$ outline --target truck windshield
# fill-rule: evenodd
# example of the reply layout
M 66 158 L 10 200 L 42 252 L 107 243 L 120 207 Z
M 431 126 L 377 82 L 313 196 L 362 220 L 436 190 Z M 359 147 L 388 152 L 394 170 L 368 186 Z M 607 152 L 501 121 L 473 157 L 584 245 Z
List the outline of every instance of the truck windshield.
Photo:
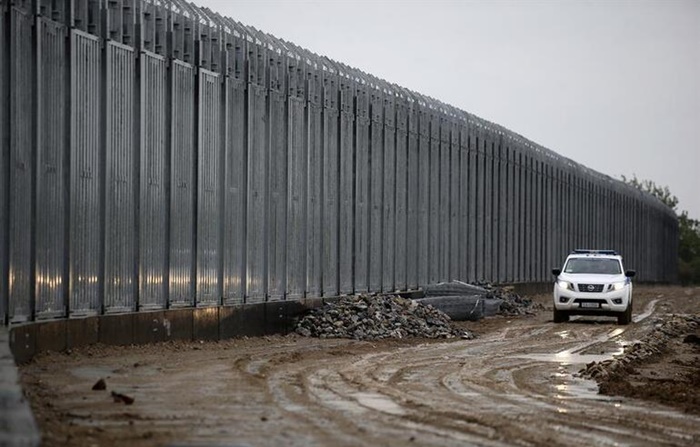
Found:
M 616 275 L 621 273 L 621 267 L 619 261 L 615 259 L 603 259 L 581 258 L 570 258 L 567 263 L 564 270 L 565 273 L 578 274 L 605 274 Z

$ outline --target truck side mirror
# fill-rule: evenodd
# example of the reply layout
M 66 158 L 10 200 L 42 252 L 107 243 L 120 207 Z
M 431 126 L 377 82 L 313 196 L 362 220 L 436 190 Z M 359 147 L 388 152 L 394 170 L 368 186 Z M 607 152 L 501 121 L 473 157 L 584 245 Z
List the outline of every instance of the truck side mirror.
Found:
M 557 268 L 553 268 L 552 270 L 552 274 L 555 276 L 559 276 L 561 273 L 561 269 Z
M 629 270 L 625 271 L 625 276 L 630 278 L 635 276 L 636 275 L 636 271 L 634 270 Z

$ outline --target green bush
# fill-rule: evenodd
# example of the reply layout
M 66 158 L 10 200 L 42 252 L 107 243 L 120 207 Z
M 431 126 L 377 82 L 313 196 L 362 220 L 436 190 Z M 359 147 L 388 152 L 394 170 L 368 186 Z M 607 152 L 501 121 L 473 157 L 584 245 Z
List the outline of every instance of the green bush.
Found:
M 639 181 L 635 174 L 630 180 L 623 175 L 622 180 L 627 183 L 658 198 L 677 214 L 679 225 L 678 278 L 681 284 L 685 285 L 694 284 L 700 284 L 700 220 L 693 219 L 689 217 L 686 211 L 679 212 L 677 208 L 678 204 L 678 199 L 672 194 L 667 186 L 662 187 L 657 185 L 652 181 L 648 180 Z

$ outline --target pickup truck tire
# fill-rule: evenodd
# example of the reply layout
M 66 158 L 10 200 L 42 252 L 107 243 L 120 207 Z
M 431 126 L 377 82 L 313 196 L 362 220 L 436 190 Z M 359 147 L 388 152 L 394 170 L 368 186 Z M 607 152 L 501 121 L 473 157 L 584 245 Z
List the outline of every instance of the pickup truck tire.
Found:
M 554 308 L 553 313 L 553 322 L 556 323 L 568 322 L 569 320 L 569 316 L 566 312 L 557 310 L 558 309 Z
M 628 325 L 632 320 L 632 303 L 630 302 L 625 312 L 621 313 L 617 318 L 618 318 L 618 325 Z

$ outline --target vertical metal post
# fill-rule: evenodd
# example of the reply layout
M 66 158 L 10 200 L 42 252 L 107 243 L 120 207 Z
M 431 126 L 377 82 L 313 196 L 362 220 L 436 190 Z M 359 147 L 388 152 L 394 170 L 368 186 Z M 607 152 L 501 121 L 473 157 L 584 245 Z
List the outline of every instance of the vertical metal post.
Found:
M 396 146 L 396 120 L 395 93 L 386 86 L 381 86 L 383 91 L 384 107 L 383 161 L 382 182 L 382 251 L 382 291 L 391 292 L 395 290 L 396 241 L 396 176 L 397 165 Z
M 382 291 L 383 267 L 382 245 L 383 241 L 383 189 L 384 183 L 383 179 L 384 171 L 384 102 L 383 93 L 378 86 L 373 85 L 370 94 L 370 114 L 371 118 L 370 131 L 370 228 L 369 236 L 370 242 L 369 275 L 369 288 L 371 292 L 378 292 Z
M 322 246 L 321 271 L 322 275 L 322 291 L 324 296 L 334 296 L 338 294 L 338 265 L 339 191 L 339 178 L 338 127 L 339 122 L 338 103 L 338 71 L 329 62 L 324 60 L 323 97 L 323 140 L 322 185 L 322 222 L 321 226 Z
M 163 18 L 166 12 L 161 6 L 156 12 L 153 4 L 141 3 L 146 9 L 142 13 L 141 36 L 139 40 L 142 46 L 139 56 L 138 86 L 139 128 L 139 158 L 140 172 L 139 195 L 139 300 L 138 309 L 163 309 L 167 304 L 167 296 L 169 224 L 168 218 L 169 212 L 168 189 L 169 158 L 170 97 L 168 85 L 168 69 L 165 54 L 158 54 L 155 50 L 164 51 L 164 47 L 156 48 L 156 43 L 165 39 L 165 28 L 157 31 L 155 25 L 156 16 Z
M 170 185 L 169 302 L 169 307 L 188 307 L 194 305 L 195 287 L 195 197 L 195 181 L 196 123 L 195 119 L 196 93 L 194 58 L 193 20 L 184 12 L 173 16 L 173 59 L 170 65 L 170 95 L 171 99 L 170 116 Z
M 449 110 L 449 117 L 449 167 L 450 171 L 449 198 L 449 225 L 450 227 L 448 245 L 448 270 L 446 274 L 449 280 L 458 279 L 463 279 L 460 274 L 459 263 L 460 253 L 459 254 L 460 229 L 459 221 L 461 204 L 460 199 L 460 161 L 459 130 L 455 110 Z
M 36 86 L 37 104 L 36 207 L 35 213 L 36 219 L 35 238 L 36 244 L 34 285 L 35 293 L 35 308 L 37 318 L 52 318 L 64 316 L 66 311 L 64 276 L 65 271 L 64 254 L 66 250 L 65 232 L 66 226 L 66 195 L 67 191 L 65 163 L 68 149 L 67 142 L 68 116 L 65 112 L 67 108 L 68 75 L 67 77 L 68 60 L 66 50 L 67 28 L 61 23 L 52 20 L 48 18 L 38 17 L 36 22 L 37 40 L 37 82 Z
M 8 257 L 9 187 L 9 118 L 10 114 L 8 109 L 10 104 L 9 95 L 9 75 L 10 71 L 9 44 L 7 37 L 8 24 L 7 2 L 3 0 L 0 3 L 0 324 L 6 324 L 8 316 Z
M 450 245 L 451 235 L 450 202 L 451 180 L 451 139 L 450 135 L 451 127 L 447 110 L 441 105 L 438 116 L 440 125 L 439 138 L 438 171 L 437 183 L 438 187 L 438 224 L 435 229 L 438 233 L 437 241 L 438 245 L 438 266 L 437 279 L 440 281 L 448 281 L 453 279 L 449 277 L 450 271 Z
M 429 247 L 430 243 L 429 239 L 430 233 L 429 225 L 430 177 L 430 115 L 426 103 L 421 99 L 418 103 L 418 160 L 417 164 L 418 188 L 418 228 L 417 232 L 418 246 L 417 254 L 418 272 L 418 281 L 419 285 L 425 285 L 429 283 L 430 274 L 429 263 Z
M 322 220 L 321 209 L 322 167 L 323 147 L 321 114 L 323 106 L 322 100 L 323 76 L 320 68 L 315 60 L 312 65 L 307 67 L 308 73 L 307 79 L 308 87 L 307 114 L 307 151 L 308 159 L 307 168 L 308 178 L 307 185 L 308 189 L 307 202 L 307 235 L 308 239 L 307 252 L 307 294 L 316 297 L 321 295 L 321 271 L 322 253 L 321 224 Z
M 354 206 L 355 156 L 354 133 L 354 84 L 349 75 L 343 71 L 339 75 L 339 128 L 338 132 L 339 144 L 339 209 L 338 220 L 339 224 L 338 271 L 339 293 L 344 294 L 349 294 L 353 292 L 353 264 Z
M 439 112 L 433 104 L 430 108 L 430 152 L 429 161 L 430 165 L 429 176 L 429 228 L 428 253 L 429 279 L 430 283 L 437 283 L 442 279 L 441 272 L 442 260 L 441 256 L 442 248 L 441 238 L 442 234 L 442 223 L 440 217 L 440 188 L 441 184 L 440 171 L 440 119 Z
M 299 299 L 303 297 L 306 289 L 307 221 L 306 205 L 307 189 L 307 156 L 305 112 L 307 89 L 305 71 L 301 58 L 293 53 L 288 53 L 288 92 L 287 159 L 288 173 L 287 216 L 287 248 L 286 252 L 287 282 L 287 298 L 292 299 Z
M 473 224 L 469 220 L 469 208 L 470 204 L 469 189 L 470 176 L 469 175 L 469 140 L 468 115 L 464 114 L 459 116 L 458 121 L 459 143 L 459 206 L 458 227 L 459 237 L 457 245 L 458 247 L 458 278 L 463 281 L 469 281 L 469 233 Z
M 268 226 L 267 241 L 267 293 L 269 301 L 278 301 L 284 299 L 286 288 L 286 272 L 287 192 L 288 183 L 287 174 L 288 170 L 287 161 L 287 127 L 288 121 L 287 110 L 286 65 L 286 55 L 282 53 L 281 49 L 268 44 L 268 105 L 267 116 L 268 134 L 267 138 L 268 164 L 268 182 L 269 200 L 267 206 L 267 222 Z
M 248 185 L 246 234 L 247 266 L 246 303 L 257 303 L 265 301 L 267 293 L 267 243 L 268 221 L 266 217 L 268 202 L 268 164 L 267 137 L 268 133 L 267 122 L 267 102 L 266 73 L 267 61 L 266 48 L 260 40 L 252 36 L 248 36 L 248 61 L 247 132 L 247 148 L 248 156 L 247 177 Z
M 408 189 L 408 121 L 408 98 L 401 91 L 396 93 L 396 168 L 395 195 L 396 199 L 395 212 L 395 272 L 394 289 L 399 290 L 406 290 L 408 286 L 407 267 L 408 263 L 407 236 L 408 230 L 407 221 L 408 203 L 410 191 Z
M 419 261 L 418 257 L 419 249 L 419 186 L 420 182 L 419 169 L 419 120 L 418 110 L 419 106 L 415 98 L 409 96 L 407 107 L 407 209 L 406 237 L 407 289 L 417 289 L 420 283 L 419 278 Z
M 370 217 L 370 145 L 369 137 L 370 115 L 370 101 L 367 82 L 359 77 L 356 86 L 354 139 L 355 161 L 355 203 L 354 213 L 355 217 L 354 226 L 355 230 L 354 239 L 355 248 L 354 253 L 355 260 L 354 271 L 354 292 L 360 293 L 369 291 Z

